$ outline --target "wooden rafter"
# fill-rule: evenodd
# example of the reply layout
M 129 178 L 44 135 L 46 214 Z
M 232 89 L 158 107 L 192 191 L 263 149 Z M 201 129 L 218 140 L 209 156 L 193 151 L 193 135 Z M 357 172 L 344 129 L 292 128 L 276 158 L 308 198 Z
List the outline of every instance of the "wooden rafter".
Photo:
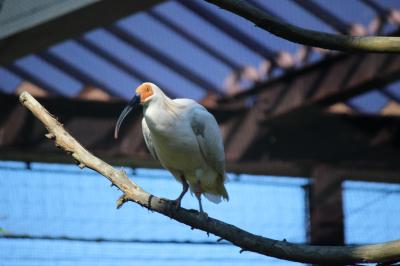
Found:
M 315 111 L 319 112 L 322 108 L 339 101 L 343 101 L 360 93 L 373 89 L 382 87 L 396 80 L 400 79 L 400 55 L 368 54 L 366 55 L 356 54 L 354 55 L 339 55 L 334 58 L 322 61 L 310 67 L 287 74 L 277 79 L 269 81 L 250 90 L 234 96 L 230 99 L 228 98 L 222 99 L 220 104 L 236 102 L 241 99 L 244 100 L 250 97 L 257 97 L 257 105 L 261 105 L 264 111 L 263 120 L 252 120 L 255 124 L 245 126 L 249 128 L 255 128 L 255 130 L 249 131 L 237 130 L 236 137 L 240 139 L 242 144 L 240 149 L 233 147 L 229 148 L 236 151 L 235 160 L 241 160 L 252 154 L 251 150 L 256 146 L 257 138 L 263 139 L 262 130 L 271 121 L 302 112 Z M 248 147 L 243 147 L 245 142 Z
M 242 173 L 301 176 L 311 176 L 315 165 L 326 164 L 341 170 L 344 176 L 355 179 L 394 182 L 400 182 L 398 174 L 399 168 L 396 159 L 400 157 L 400 119 L 396 117 L 375 117 L 326 114 L 315 116 L 307 116 L 289 117 L 270 123 L 267 129 L 263 128 L 263 133 L 246 156 L 238 161 L 232 158 L 230 145 L 238 145 L 243 140 L 232 138 L 239 126 L 245 124 L 248 118 L 241 110 L 215 109 L 210 109 L 217 118 L 224 133 L 227 159 L 227 170 Z M 101 102 L 77 100 L 61 98 L 44 98 L 40 101 L 52 112 L 65 122 L 65 127 L 82 142 L 97 154 L 108 159 L 115 164 L 136 167 L 160 167 L 158 163 L 151 159 L 142 139 L 140 124 L 141 116 L 139 111 L 134 115 L 130 116 L 121 131 L 121 139 L 115 141 L 112 136 L 116 118 L 124 106 L 125 102 Z M 44 129 L 23 110 L 15 96 L 1 95 L 0 100 L 0 136 L 0 160 L 11 160 L 61 162 L 71 162 L 68 156 L 62 154 L 43 138 Z M 4 134 L 9 131 L 13 134 Z M 231 122 L 239 117 L 241 119 Z

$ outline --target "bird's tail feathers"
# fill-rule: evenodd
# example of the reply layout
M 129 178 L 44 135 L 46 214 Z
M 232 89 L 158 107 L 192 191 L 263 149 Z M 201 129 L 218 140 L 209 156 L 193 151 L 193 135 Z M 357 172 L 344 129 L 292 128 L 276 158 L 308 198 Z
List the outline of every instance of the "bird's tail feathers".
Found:
M 226 200 L 229 201 L 229 196 L 227 191 L 225 187 L 223 182 L 216 182 L 214 193 L 204 193 L 204 196 L 209 200 L 212 202 L 217 203 L 217 204 L 221 202 L 221 197 Z
M 223 176 L 223 181 L 218 184 L 218 192 L 225 200 L 229 201 L 229 196 L 224 184 L 224 183 L 227 179 L 227 177 L 225 173 Z
M 219 195 L 208 193 L 204 193 L 204 196 L 209 200 L 212 202 L 217 204 L 221 202 L 221 195 Z
M 226 200 L 229 201 L 229 196 L 227 191 L 224 185 L 224 183 L 221 183 L 218 188 L 218 191 L 221 196 Z

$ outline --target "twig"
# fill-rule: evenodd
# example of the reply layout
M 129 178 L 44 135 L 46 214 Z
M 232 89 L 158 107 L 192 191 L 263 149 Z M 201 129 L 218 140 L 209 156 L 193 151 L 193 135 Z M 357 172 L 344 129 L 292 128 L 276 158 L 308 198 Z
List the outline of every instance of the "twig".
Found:
M 197 212 L 181 208 L 177 209 L 170 201 L 159 198 L 146 192 L 128 178 L 124 171 L 117 170 L 108 164 L 93 155 L 77 142 L 49 112 L 26 91 L 20 94 L 20 102 L 32 112 L 45 126 L 49 132 L 46 136 L 55 141 L 56 146 L 61 148 L 71 155 L 80 167 L 88 167 L 103 175 L 122 191 L 123 195 L 117 202 L 117 206 L 122 206 L 126 201 L 131 201 L 149 209 L 162 214 L 191 227 L 213 234 L 230 242 L 246 251 L 250 251 L 282 259 L 306 263 L 331 264 L 347 264 L 361 262 L 383 262 L 396 260 L 400 259 L 400 241 L 396 241 L 373 245 L 354 247 L 322 246 L 315 246 L 296 244 L 285 241 L 279 241 L 252 234 L 230 224 L 209 217 L 206 219 Z
M 243 0 L 205 0 L 251 21 L 257 26 L 279 37 L 301 44 L 333 50 L 360 52 L 391 53 L 400 53 L 400 37 L 369 36 L 352 36 L 331 34 L 312 30 L 308 30 L 303 28 L 280 21 L 280 20 L 269 15 L 265 12 Z

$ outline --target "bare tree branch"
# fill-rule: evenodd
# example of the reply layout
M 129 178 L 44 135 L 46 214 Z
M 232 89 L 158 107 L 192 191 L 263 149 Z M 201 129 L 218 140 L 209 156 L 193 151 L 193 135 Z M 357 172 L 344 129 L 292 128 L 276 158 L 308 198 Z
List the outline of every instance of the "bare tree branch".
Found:
M 277 36 L 300 44 L 334 50 L 360 52 L 393 53 L 400 53 L 400 37 L 368 36 L 352 36 L 331 34 L 302 28 L 281 21 L 269 15 L 265 12 L 243 0 L 204 0 L 236 14 L 251 21 L 257 26 Z
M 362 262 L 386 262 L 400 259 L 400 240 L 381 244 L 354 247 L 334 246 L 313 246 L 298 244 L 275 240 L 252 234 L 232 225 L 200 214 L 196 211 L 182 208 L 177 209 L 170 201 L 159 198 L 146 192 L 128 178 L 124 171 L 118 170 L 93 155 L 77 142 L 49 112 L 26 91 L 20 94 L 20 102 L 26 107 L 42 122 L 49 132 L 46 136 L 54 140 L 57 147 L 61 148 L 71 155 L 81 168 L 88 167 L 103 175 L 121 190 L 123 194 L 117 202 L 118 208 L 129 200 L 149 209 L 162 214 L 187 225 L 215 235 L 230 242 L 239 247 L 244 251 L 250 251 L 277 258 L 300 262 L 326 264 L 346 264 Z

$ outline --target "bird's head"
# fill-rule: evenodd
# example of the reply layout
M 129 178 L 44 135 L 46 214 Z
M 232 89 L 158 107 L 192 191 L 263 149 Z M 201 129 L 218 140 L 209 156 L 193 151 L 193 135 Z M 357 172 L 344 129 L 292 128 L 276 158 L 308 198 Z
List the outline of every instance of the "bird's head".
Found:
M 144 82 L 146 83 L 142 83 L 139 87 L 137 87 L 135 91 L 137 96 L 140 100 L 140 104 L 148 104 L 156 95 L 157 89 L 154 88 L 158 87 L 154 84 L 149 82 Z
M 121 125 L 126 116 L 133 110 L 137 108 L 140 105 L 147 105 L 154 100 L 159 98 L 164 95 L 160 88 L 154 84 L 149 82 L 145 82 L 136 88 L 135 93 L 135 94 L 128 104 L 121 113 L 117 121 L 116 128 L 115 126 L 114 138 L 118 138 L 118 132 Z

